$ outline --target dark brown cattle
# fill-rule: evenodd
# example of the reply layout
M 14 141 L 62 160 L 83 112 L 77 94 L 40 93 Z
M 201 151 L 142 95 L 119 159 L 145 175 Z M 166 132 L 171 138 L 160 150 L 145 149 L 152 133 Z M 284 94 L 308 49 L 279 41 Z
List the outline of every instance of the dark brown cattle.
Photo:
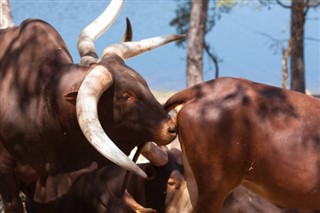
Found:
M 179 92 L 168 99 L 164 106 L 168 111 L 175 108 L 180 110 L 177 115 L 177 122 L 183 155 L 185 172 L 194 212 L 220 212 L 225 199 L 237 186 L 242 185 L 280 207 L 314 210 L 320 209 L 320 105 L 319 99 L 295 92 L 249 81 L 244 79 L 228 78 L 218 78 L 220 79 L 205 82 Z
M 319 211 L 292 209 L 285 209 L 274 205 L 242 186 L 238 186 L 226 199 L 222 210 L 222 213 L 239 213 L 243 212 L 244 213 L 248 212 L 261 213 L 320 213 L 320 209 Z
M 320 210 L 311 210 L 291 209 L 278 207 L 269 202 L 263 198 L 259 196 L 242 186 L 239 186 L 232 191 L 226 198 L 222 208 L 221 213 L 320 213 Z M 191 213 L 193 209 L 191 205 L 190 200 L 189 194 L 186 185 L 185 180 L 181 181 L 181 186 L 178 191 L 177 191 L 173 200 L 167 208 L 166 213 L 181 213 L 179 212 L 187 213 Z
M 27 206 L 28 213 L 32 213 L 43 212 L 42 207 L 46 210 L 50 209 L 50 213 L 68 213 L 72 212 L 83 213 L 106 212 L 114 212 L 118 213 L 125 212 L 132 212 L 133 209 L 142 212 L 151 212 L 151 209 L 139 208 L 143 206 L 131 206 L 126 203 L 123 198 L 122 189 L 126 170 L 116 165 L 109 165 L 91 173 L 84 174 L 76 180 L 67 194 L 61 198 L 50 204 L 40 204 L 29 202 Z M 162 166 L 156 166 L 150 163 L 138 164 L 148 175 L 149 179 L 144 179 L 136 175 L 132 175 L 127 185 L 127 190 L 139 204 L 156 210 L 158 213 L 165 212 L 165 208 L 171 203 L 174 196 L 182 181 L 183 175 L 183 169 L 180 149 L 172 149 L 168 152 L 168 162 Z
M 56 30 L 45 21 L 30 19 L 25 21 L 19 26 L 0 30 L 0 137 L 0 191 L 5 207 L 6 213 L 23 211 L 19 193 L 20 189 L 29 197 L 40 203 L 52 202 L 66 194 L 76 179 L 83 174 L 111 164 L 111 161 L 146 178 L 146 174 L 126 156 L 136 145 L 151 141 L 155 141 L 159 143 L 167 143 L 176 137 L 175 128 L 171 119 L 151 93 L 145 80 L 136 72 L 126 65 L 123 60 L 145 52 L 182 37 L 178 36 L 168 36 L 149 39 L 138 42 L 128 42 L 112 45 L 106 48 L 99 59 L 95 53 L 93 41 L 105 30 L 105 26 L 95 26 L 101 22 L 96 21 L 82 32 L 79 39 L 79 50 L 82 57 L 81 61 L 82 65 L 74 64 L 65 44 Z M 108 26 L 115 18 L 120 11 L 123 1 L 111 1 L 112 8 L 106 11 L 117 11 L 111 19 L 105 21 Z M 93 37 L 91 31 L 95 31 Z

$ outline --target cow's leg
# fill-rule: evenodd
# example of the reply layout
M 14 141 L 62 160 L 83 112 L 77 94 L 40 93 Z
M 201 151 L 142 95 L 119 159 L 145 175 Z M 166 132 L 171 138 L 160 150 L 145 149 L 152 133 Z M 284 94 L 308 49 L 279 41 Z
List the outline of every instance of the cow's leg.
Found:
M 204 138 L 199 135 L 194 135 L 188 134 L 189 137 L 184 137 L 182 133 L 182 144 L 183 152 L 186 158 L 195 180 L 193 184 L 196 184 L 197 191 L 193 191 L 198 195 L 195 205 L 191 190 L 190 196 L 194 207 L 194 213 L 201 213 L 205 212 L 216 213 L 220 213 L 225 199 L 230 192 L 236 187 L 241 184 L 243 178 L 244 170 L 247 166 L 242 155 L 246 152 L 234 152 L 232 146 L 232 140 L 226 148 L 225 145 L 217 146 L 210 138 Z M 226 139 L 215 142 L 217 143 L 224 143 L 229 140 Z M 186 176 L 188 182 L 189 180 L 190 175 Z M 196 141 L 194 138 L 200 139 Z M 195 145 L 194 141 L 198 142 Z
M 22 203 L 19 194 L 19 186 L 14 167 L 15 164 L 10 155 L 3 145 L 2 141 L 0 139 L 0 193 L 2 197 L 5 213 L 22 213 L 24 212 Z
M 242 177 L 240 172 L 234 171 L 236 172 L 231 171 L 236 167 L 227 164 L 225 165 L 216 164 L 218 165 L 211 164 L 211 168 L 209 163 L 203 166 L 209 169 L 205 171 L 195 168 L 195 177 L 197 185 L 198 191 L 198 199 L 194 211 L 196 213 L 202 213 L 207 212 L 216 213 L 220 213 L 222 209 L 225 199 L 228 195 L 236 187 L 241 184 Z
M 199 188 L 199 192 L 198 201 L 194 210 L 194 213 L 204 213 L 208 212 L 215 213 L 220 213 L 222 209 L 225 198 L 228 194 L 228 190 L 227 192 L 223 187 L 217 187 L 209 190 L 205 189 L 202 189 L 201 187 L 197 187 Z M 210 191 L 210 190 L 212 190 L 214 191 Z
M 209 170 L 207 171 L 198 171 L 197 168 L 193 168 L 194 173 L 195 181 L 188 179 L 190 187 L 189 192 L 192 203 L 194 213 L 204 213 L 208 212 L 213 213 L 219 213 L 221 212 L 224 201 L 227 196 L 236 186 L 240 184 L 240 178 L 235 178 L 231 177 L 229 180 L 227 176 L 221 175 L 216 175 L 210 174 Z M 217 171 L 218 169 L 213 168 L 212 171 Z M 196 186 L 196 190 L 192 190 L 195 188 L 193 185 L 195 184 Z M 194 193 L 197 193 L 196 197 Z
M 225 198 L 236 186 L 240 185 L 246 170 L 250 167 L 250 153 L 247 145 L 251 141 L 250 128 L 247 123 L 243 123 L 238 117 L 242 115 L 237 111 L 225 110 L 224 103 L 217 103 L 210 100 L 198 100 L 200 101 L 191 103 L 183 108 L 178 114 L 179 132 L 179 139 L 181 138 L 183 152 L 190 165 L 191 170 L 194 176 L 198 191 L 198 198 L 193 212 L 211 212 L 220 213 Z M 234 119 L 236 115 L 239 119 Z
M 0 191 L 3 201 L 5 213 L 22 213 L 24 212 L 22 202 L 19 195 L 19 190 L 17 180 L 15 174 L 12 172 L 4 171 L 0 169 Z
M 123 199 L 125 204 L 133 211 L 139 213 L 154 213 L 157 211 L 155 210 L 150 208 L 146 208 L 141 205 L 135 201 L 135 200 L 129 193 L 126 188 L 126 190 L 124 192 Z

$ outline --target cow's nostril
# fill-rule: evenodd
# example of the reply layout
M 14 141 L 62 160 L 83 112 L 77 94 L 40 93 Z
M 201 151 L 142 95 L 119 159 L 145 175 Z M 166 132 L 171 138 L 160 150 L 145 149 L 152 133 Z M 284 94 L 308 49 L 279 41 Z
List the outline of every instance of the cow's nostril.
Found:
M 175 126 L 169 126 L 168 128 L 168 132 L 171 134 L 176 134 L 177 131 L 176 130 Z

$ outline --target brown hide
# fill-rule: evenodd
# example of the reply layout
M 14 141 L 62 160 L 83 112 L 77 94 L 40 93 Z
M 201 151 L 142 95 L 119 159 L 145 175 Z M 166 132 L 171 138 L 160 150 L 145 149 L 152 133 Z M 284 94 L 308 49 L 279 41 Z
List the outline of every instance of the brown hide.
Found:
M 228 78 L 220 78 L 218 79 L 202 83 L 173 95 L 165 104 L 165 108 L 169 110 L 179 105 L 183 106 L 177 116 L 177 123 L 179 131 L 179 138 L 182 144 L 182 150 L 184 154 L 184 163 L 187 182 L 192 184 L 188 186 L 191 191 L 191 200 L 194 207 L 194 212 L 219 212 L 227 195 L 238 186 L 242 185 L 275 204 L 282 207 L 304 209 L 320 209 L 320 100 L 315 98 L 299 93 L 249 81 L 244 79 Z M 194 176 L 196 184 L 192 185 Z
M 221 213 L 320 213 L 320 210 L 307 210 L 291 209 L 281 208 L 274 205 L 263 198 L 250 191 L 242 186 L 238 186 L 240 187 L 235 188 L 233 192 L 227 196 L 224 203 L 222 208 Z M 193 209 L 190 202 L 190 199 L 185 180 L 183 180 L 179 189 L 176 193 L 174 199 L 170 204 L 167 209 L 166 213 L 181 213 L 179 212 L 187 213 L 191 213 Z
M 67 194 L 51 204 L 44 204 L 34 203 L 29 200 L 27 204 L 28 213 L 65 213 L 74 212 L 83 213 L 106 212 L 133 212 L 124 202 L 122 198 L 122 187 L 126 171 L 122 168 L 116 165 L 109 165 L 91 173 L 85 174 L 77 179 Z M 159 213 L 164 213 L 166 206 L 172 202 L 171 198 L 175 195 L 176 191 L 180 188 L 181 178 L 183 175 L 183 170 L 180 150 L 173 149 L 167 151 L 169 159 L 167 164 L 160 167 L 154 166 L 150 163 L 140 164 L 138 165 L 151 177 L 146 180 L 136 175 L 132 175 L 128 184 L 128 190 L 135 200 L 140 204 L 146 207 L 154 209 Z M 176 176 L 179 172 L 179 177 Z
M 319 213 L 320 211 L 305 210 L 293 209 L 286 209 L 278 207 L 272 204 L 263 198 L 250 191 L 242 186 L 238 186 L 230 195 L 229 194 L 225 201 L 223 206 L 222 213 L 245 213 L 249 212 L 262 213 Z
M 76 115 L 76 109 L 74 104 L 70 103 L 70 95 L 66 101 L 64 95 L 70 93 L 75 94 L 89 70 L 95 66 L 85 67 L 74 64 L 63 40 L 53 27 L 43 21 L 30 19 L 24 22 L 18 27 L 0 30 L 0 103 L 0 190 L 5 206 L 6 212 L 22 212 L 22 206 L 19 197 L 20 189 L 30 198 L 42 203 L 52 202 L 66 194 L 74 182 L 79 176 L 112 163 L 95 150 L 87 141 L 79 127 Z M 126 66 L 121 58 L 110 54 L 102 59 L 99 65 L 107 68 L 112 77 L 112 85 L 100 98 L 98 109 L 99 117 L 102 127 L 108 135 L 125 154 L 129 154 L 132 148 L 148 141 L 157 141 L 161 143 L 169 143 L 175 136 L 175 129 L 170 118 L 149 90 L 146 82 L 137 72 Z

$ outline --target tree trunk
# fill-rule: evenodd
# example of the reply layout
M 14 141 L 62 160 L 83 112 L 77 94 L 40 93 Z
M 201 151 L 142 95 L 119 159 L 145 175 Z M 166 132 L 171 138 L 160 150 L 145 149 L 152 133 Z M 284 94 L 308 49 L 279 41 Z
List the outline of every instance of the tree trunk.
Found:
M 187 56 L 187 69 L 186 73 L 187 79 L 187 88 L 195 84 L 199 83 L 203 81 L 202 66 L 203 68 L 203 51 L 204 39 L 206 28 L 207 15 L 208 5 L 208 0 L 192 0 L 192 5 L 190 17 L 189 33 L 188 37 Z
M 4 29 L 9 27 L 13 27 L 14 25 L 13 18 L 12 20 L 11 12 L 8 0 L 1 0 L 0 7 L 0 29 Z
M 291 19 L 291 54 L 290 52 L 291 59 L 290 63 L 291 75 L 291 89 L 297 91 L 305 93 L 305 82 L 304 59 L 304 29 L 305 17 L 304 10 L 305 2 L 302 0 L 292 0 Z
M 282 51 L 282 88 L 287 89 L 288 89 L 288 68 L 287 61 L 288 63 L 288 58 L 291 52 L 292 44 L 291 40 L 289 40 L 287 48 L 283 48 Z

